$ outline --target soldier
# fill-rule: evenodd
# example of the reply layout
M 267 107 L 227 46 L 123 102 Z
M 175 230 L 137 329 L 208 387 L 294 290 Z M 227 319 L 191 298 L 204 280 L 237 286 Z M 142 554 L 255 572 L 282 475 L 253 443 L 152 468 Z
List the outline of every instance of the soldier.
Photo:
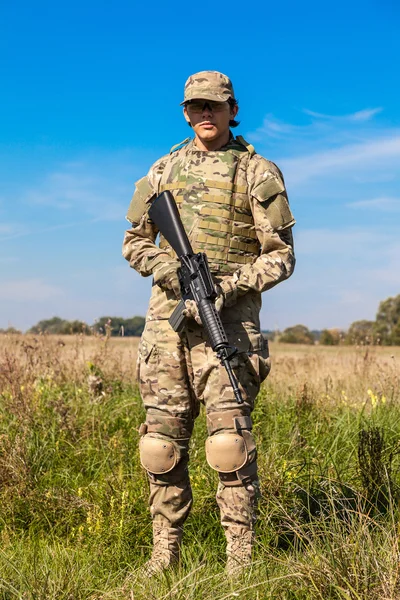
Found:
M 261 384 L 270 371 L 268 346 L 260 331 L 261 293 L 292 275 L 295 263 L 291 228 L 295 222 L 290 211 L 282 175 L 276 165 L 261 156 L 240 136 L 234 138 L 230 129 L 237 126 L 238 105 L 230 78 L 216 71 L 205 71 L 189 76 L 184 89 L 183 111 L 185 119 L 194 130 L 194 140 L 187 139 L 156 162 L 147 175 L 138 181 L 127 214 L 132 227 L 126 231 L 122 253 L 133 268 L 143 276 L 153 276 L 153 286 L 144 331 L 139 345 L 138 374 L 141 395 L 146 409 L 146 421 L 140 428 L 140 460 L 148 474 L 150 489 L 149 503 L 153 527 L 153 552 L 143 571 L 148 575 L 161 572 L 178 561 L 183 526 L 193 504 L 188 470 L 188 449 L 194 422 L 202 402 L 206 407 L 208 433 L 206 447 L 208 464 L 219 473 L 219 483 L 216 497 L 227 542 L 227 574 L 233 574 L 250 564 L 253 544 L 256 503 L 259 493 L 255 443 L 252 433 L 251 413 Z M 206 252 L 218 294 L 216 303 L 230 343 L 240 350 L 231 363 L 239 382 L 245 403 L 238 405 L 224 367 L 219 362 L 208 343 L 195 306 L 190 302 L 186 303 L 186 326 L 182 334 L 174 332 L 168 321 L 181 295 L 177 272 L 180 262 L 162 235 L 158 247 L 155 243 L 158 231 L 146 214 L 152 202 L 163 190 L 170 190 L 174 197 L 194 252 Z

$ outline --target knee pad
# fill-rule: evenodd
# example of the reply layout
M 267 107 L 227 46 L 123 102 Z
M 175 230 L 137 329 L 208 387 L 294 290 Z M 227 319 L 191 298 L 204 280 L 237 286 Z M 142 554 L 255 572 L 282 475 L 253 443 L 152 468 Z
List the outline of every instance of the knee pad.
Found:
M 176 484 L 187 476 L 188 448 L 192 424 L 186 419 L 168 415 L 148 411 L 146 422 L 141 425 L 139 429 L 140 440 L 139 447 L 141 464 L 146 470 L 153 483 L 164 485 Z
M 252 424 L 249 416 L 242 416 L 230 415 L 231 411 L 226 411 L 222 413 L 211 413 L 208 417 L 210 435 L 206 441 L 206 456 L 208 464 L 219 473 L 220 479 L 225 485 L 240 485 L 244 482 L 255 478 L 257 471 L 255 442 L 251 430 Z
M 243 437 L 234 432 L 226 432 L 211 437 L 206 440 L 206 455 L 208 464 L 215 470 L 222 473 L 230 473 L 238 470 L 246 464 L 248 459 L 248 454 L 246 445 Z
M 139 445 L 141 465 L 150 473 L 156 475 L 160 475 L 168 473 L 174 469 L 180 460 L 180 455 L 179 448 L 175 441 L 155 433 L 147 433 L 141 437 Z

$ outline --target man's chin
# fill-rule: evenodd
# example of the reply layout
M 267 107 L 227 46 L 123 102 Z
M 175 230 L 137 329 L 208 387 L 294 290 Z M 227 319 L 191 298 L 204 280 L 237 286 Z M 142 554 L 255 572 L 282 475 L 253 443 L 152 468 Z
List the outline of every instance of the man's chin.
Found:
M 202 130 L 196 134 L 198 135 L 197 136 L 202 140 L 210 142 L 211 141 L 218 139 L 219 135 L 218 131 L 212 130 Z

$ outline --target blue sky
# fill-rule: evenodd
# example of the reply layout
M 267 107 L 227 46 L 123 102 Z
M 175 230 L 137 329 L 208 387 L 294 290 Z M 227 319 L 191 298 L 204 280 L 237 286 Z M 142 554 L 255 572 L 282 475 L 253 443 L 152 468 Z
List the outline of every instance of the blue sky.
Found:
M 354 320 L 374 318 L 380 300 L 400 293 L 400 116 L 399 37 L 400 13 L 396 0 L 320 3 L 282 0 L 279 5 L 261 2 L 199 3 L 69 1 L 65 3 L 2 0 L 0 10 L 0 327 L 14 326 L 25 329 L 42 319 L 57 315 L 69 319 L 79 318 L 91 323 L 101 315 L 144 316 L 152 282 L 137 275 L 121 257 L 121 244 L 126 223 L 124 218 L 136 180 L 145 174 L 153 161 L 190 133 L 179 108 L 186 77 L 202 69 L 217 69 L 231 76 L 240 105 L 241 126 L 237 131 L 254 144 L 258 152 L 277 163 L 283 171 L 295 217 L 296 272 L 290 280 L 263 295 L 262 327 L 272 329 L 302 323 L 311 328 L 346 327 Z

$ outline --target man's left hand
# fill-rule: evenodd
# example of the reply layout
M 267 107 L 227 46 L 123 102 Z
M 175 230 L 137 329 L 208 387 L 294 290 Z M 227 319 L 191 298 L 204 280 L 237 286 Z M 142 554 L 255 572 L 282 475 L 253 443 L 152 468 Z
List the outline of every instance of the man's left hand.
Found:
M 202 321 L 201 321 L 196 302 L 193 300 L 189 299 L 185 300 L 185 308 L 182 312 L 182 313 L 186 318 L 190 318 L 195 320 L 197 324 L 202 325 Z
M 197 324 L 202 325 L 202 322 L 198 310 L 196 302 L 194 300 L 187 299 L 185 302 L 185 308 L 181 313 L 187 318 L 191 318 L 195 320 Z M 224 297 L 222 293 L 215 299 L 215 307 L 218 313 L 220 313 L 224 305 Z

